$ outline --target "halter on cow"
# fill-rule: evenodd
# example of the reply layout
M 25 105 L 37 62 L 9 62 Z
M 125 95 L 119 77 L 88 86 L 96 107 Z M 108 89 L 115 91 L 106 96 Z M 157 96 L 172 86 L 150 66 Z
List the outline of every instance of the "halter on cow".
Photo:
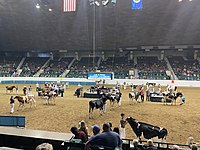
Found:
M 158 127 L 159 126 L 155 126 L 141 122 L 137 122 L 136 120 L 131 117 L 129 117 L 126 119 L 127 121 L 130 125 L 139 140 L 141 140 L 142 133 L 145 139 L 150 139 L 154 137 L 158 137 L 158 139 L 166 139 L 167 133 L 168 135 L 167 129 Z
M 96 100 L 93 100 L 89 101 L 89 119 L 94 117 L 92 116 L 93 114 L 93 112 L 94 108 L 99 109 L 101 112 L 102 115 L 103 107 L 106 103 L 107 99 L 107 98 L 104 93 L 101 98 Z

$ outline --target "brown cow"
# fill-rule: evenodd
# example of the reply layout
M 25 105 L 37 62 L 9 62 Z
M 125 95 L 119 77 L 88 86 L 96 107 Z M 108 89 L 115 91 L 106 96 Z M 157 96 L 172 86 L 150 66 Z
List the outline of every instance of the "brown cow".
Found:
M 21 108 L 24 109 L 25 103 L 29 104 L 31 109 L 32 105 L 34 105 L 36 108 L 36 102 L 34 96 L 35 95 L 28 95 L 26 96 L 15 96 L 14 99 L 17 99 L 19 103 L 18 110 Z
M 10 93 L 13 92 L 14 87 L 16 90 L 16 86 L 6 86 L 6 95 L 9 89 Z

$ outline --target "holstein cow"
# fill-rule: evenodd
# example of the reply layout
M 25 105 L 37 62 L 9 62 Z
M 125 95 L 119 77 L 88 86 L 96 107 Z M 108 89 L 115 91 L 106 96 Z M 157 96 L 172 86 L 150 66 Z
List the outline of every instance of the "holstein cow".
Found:
M 28 95 L 26 96 L 15 96 L 14 99 L 17 99 L 19 103 L 18 109 L 18 111 L 21 107 L 23 110 L 25 103 L 28 103 L 30 105 L 30 109 L 31 108 L 33 104 L 36 108 L 36 103 L 34 95 Z
M 107 99 L 111 100 L 110 101 L 111 107 L 113 107 L 115 103 L 118 103 L 120 107 L 121 103 L 121 100 L 122 94 L 120 91 L 119 93 L 113 94 L 106 94 Z
M 102 97 L 100 99 L 94 100 L 89 101 L 89 119 L 93 118 L 93 112 L 94 108 L 99 109 L 100 110 L 100 114 L 102 114 L 104 105 L 106 105 L 107 97 L 104 95 L 102 95 Z
M 10 93 L 14 91 L 12 90 L 17 87 L 15 86 L 6 86 L 6 95 L 9 89 Z
M 158 137 L 158 139 L 166 139 L 167 133 L 168 135 L 167 129 L 158 127 L 159 126 L 155 126 L 145 123 L 136 121 L 136 119 L 131 118 L 133 117 L 129 117 L 126 119 L 127 121 L 130 125 L 136 135 L 139 140 L 141 140 L 142 133 L 145 139 L 150 139 L 154 137 Z
M 137 103 L 138 101 L 138 99 L 140 95 L 140 92 L 133 92 L 129 93 L 129 104 L 132 104 L 134 98 L 135 99 Z
M 170 102 L 171 104 L 172 106 L 174 102 L 175 106 L 176 104 L 177 97 L 178 98 L 182 99 L 183 94 L 180 92 L 175 93 L 177 94 L 173 93 L 168 93 L 164 92 L 162 93 L 164 97 L 163 99 L 163 103 L 166 104 L 168 103 L 166 102 Z

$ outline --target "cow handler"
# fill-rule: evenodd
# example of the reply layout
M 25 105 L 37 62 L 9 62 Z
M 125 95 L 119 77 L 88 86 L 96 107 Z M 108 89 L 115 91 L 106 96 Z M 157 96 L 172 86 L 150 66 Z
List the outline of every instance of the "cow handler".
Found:
M 10 98 L 10 114 L 13 114 L 14 112 L 14 99 L 12 95 Z

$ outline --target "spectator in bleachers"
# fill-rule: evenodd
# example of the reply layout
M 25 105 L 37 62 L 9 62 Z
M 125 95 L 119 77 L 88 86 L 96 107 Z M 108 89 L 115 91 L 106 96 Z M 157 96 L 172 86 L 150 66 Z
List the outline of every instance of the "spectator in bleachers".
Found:
M 89 149 L 93 146 L 98 146 L 98 147 L 102 146 L 106 149 L 114 150 L 117 147 L 121 147 L 122 145 L 122 141 L 117 133 L 110 131 L 110 127 L 109 123 L 105 123 L 104 125 L 103 123 L 103 132 L 89 139 L 89 140 L 86 144 L 85 149 Z
M 195 139 L 191 136 L 189 137 L 188 138 L 186 142 L 187 145 L 191 148 L 193 144 L 198 144 L 193 140 Z
M 71 131 L 75 136 L 74 139 L 81 139 L 82 143 L 86 143 L 87 142 L 87 138 L 86 134 L 82 131 L 79 131 L 77 127 L 73 127 L 72 126 Z
M 133 148 L 132 146 L 131 150 L 141 150 L 143 149 L 138 146 L 139 145 L 139 141 L 136 139 L 134 139 L 133 142 Z
M 86 135 L 88 140 L 88 127 L 86 125 L 85 121 L 83 120 L 78 124 L 80 125 L 79 130 L 79 131 L 83 131 Z
M 189 148 L 193 143 L 194 145 L 194 138 L 190 136 L 190 138 L 189 136 L 186 142 L 187 145 L 189 145 Z
M 118 127 L 115 127 L 113 130 L 113 132 L 115 132 L 119 134 L 120 136 L 120 132 Z
M 92 127 L 93 134 L 94 136 L 100 133 L 100 127 L 97 125 L 95 125 L 93 126 Z
M 53 150 L 53 146 L 51 144 L 47 143 L 43 143 L 39 145 L 36 147 L 36 150 Z
M 150 139 L 146 142 L 148 143 L 145 145 L 144 146 L 146 150 L 156 150 L 157 149 L 154 145 L 153 141 Z

